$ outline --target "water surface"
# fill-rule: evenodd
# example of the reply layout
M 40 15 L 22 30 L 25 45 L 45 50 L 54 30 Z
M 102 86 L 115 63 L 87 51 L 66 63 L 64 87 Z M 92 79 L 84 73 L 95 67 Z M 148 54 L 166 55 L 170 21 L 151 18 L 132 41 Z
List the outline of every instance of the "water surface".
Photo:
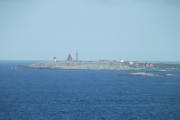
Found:
M 21 65 L 29 64 L 33 62 L 21 61 L 0 61 L 0 120 L 180 120 L 180 71 L 157 72 L 162 76 L 158 77 L 126 76 L 121 75 L 128 73 L 135 71 L 107 71 L 85 70 L 59 70 L 37 69 L 31 69 L 23 68 Z M 162 74 L 171 73 L 178 75 L 176 77 L 167 77 Z

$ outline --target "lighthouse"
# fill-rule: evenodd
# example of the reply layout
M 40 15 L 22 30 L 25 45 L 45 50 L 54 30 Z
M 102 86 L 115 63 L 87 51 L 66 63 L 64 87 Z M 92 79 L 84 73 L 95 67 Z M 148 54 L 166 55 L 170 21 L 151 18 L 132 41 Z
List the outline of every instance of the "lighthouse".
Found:
M 76 49 L 76 61 L 80 60 L 79 59 L 78 56 L 79 58 L 78 52 Z

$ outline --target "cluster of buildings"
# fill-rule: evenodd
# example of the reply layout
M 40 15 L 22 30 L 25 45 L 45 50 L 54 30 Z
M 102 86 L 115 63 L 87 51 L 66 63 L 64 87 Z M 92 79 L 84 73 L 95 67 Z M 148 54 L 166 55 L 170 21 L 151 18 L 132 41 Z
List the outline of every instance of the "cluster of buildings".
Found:
M 146 68 L 153 68 L 154 66 L 154 64 L 152 63 L 145 63 L 144 66 Z M 129 61 L 129 65 L 135 65 L 133 64 L 137 65 L 139 64 L 133 61 Z M 121 63 L 126 62 L 122 59 L 120 59 L 120 61 Z
M 138 66 L 138 63 L 133 61 L 125 61 L 124 59 L 120 59 L 120 61 L 116 61 L 114 62 L 127 63 L 130 65 L 134 65 Z M 154 64 L 152 63 L 145 63 L 143 66 L 146 68 L 153 68 L 154 66 Z M 76 49 L 75 57 L 75 61 L 79 61 L 79 57 L 78 52 Z M 73 61 L 73 58 L 71 54 L 69 54 L 66 60 L 69 61 Z M 99 62 L 111 62 L 108 60 L 99 60 Z M 53 56 L 53 61 L 56 62 L 57 61 L 55 56 L 54 58 Z
M 154 67 L 154 64 L 150 63 L 146 63 L 145 66 L 146 68 L 150 68 Z

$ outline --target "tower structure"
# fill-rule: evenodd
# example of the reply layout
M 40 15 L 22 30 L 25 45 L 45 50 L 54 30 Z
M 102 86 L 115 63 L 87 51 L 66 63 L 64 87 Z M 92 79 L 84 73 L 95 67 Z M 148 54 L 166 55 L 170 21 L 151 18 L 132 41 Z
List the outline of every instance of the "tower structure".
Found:
M 80 60 L 79 59 L 78 51 L 76 49 L 76 56 L 75 54 L 76 58 L 76 61 Z

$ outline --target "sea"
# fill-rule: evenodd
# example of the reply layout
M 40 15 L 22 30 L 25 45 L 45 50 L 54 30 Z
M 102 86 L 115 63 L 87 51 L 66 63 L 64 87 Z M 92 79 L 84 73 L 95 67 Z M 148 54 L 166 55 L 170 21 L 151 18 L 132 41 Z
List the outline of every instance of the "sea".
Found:
M 140 76 L 129 76 L 125 75 L 136 71 L 125 71 L 91 70 L 67 70 L 33 69 L 23 67 L 36 61 L 0 61 L 0 120 L 180 120 L 180 70 L 174 70 L 162 72 L 150 70 L 142 72 L 149 72 L 159 74 L 161 75 L 154 77 Z M 176 76 L 167 76 L 164 74 L 169 74 L 170 73 Z

